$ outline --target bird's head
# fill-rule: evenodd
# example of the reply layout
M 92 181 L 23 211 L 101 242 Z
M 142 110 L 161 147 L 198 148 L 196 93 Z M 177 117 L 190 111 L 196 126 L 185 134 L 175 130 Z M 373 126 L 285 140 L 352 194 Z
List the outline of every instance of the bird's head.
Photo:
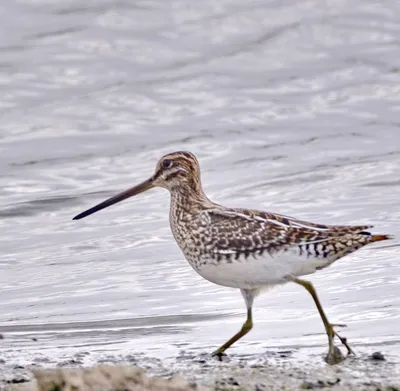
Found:
M 123 192 L 118 194 L 87 210 L 79 214 L 73 218 L 75 220 L 83 218 L 105 208 L 131 197 L 150 189 L 154 187 L 160 187 L 165 188 L 172 192 L 181 190 L 194 191 L 201 189 L 200 180 L 200 171 L 199 164 L 196 158 L 191 152 L 180 151 L 164 155 L 158 162 L 154 174 L 149 178 L 143 182 Z

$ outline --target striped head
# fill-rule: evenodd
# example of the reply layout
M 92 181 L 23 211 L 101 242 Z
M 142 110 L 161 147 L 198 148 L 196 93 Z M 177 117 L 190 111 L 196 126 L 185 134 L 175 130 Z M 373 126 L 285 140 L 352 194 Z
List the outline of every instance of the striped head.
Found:
M 75 220 L 83 218 L 107 207 L 143 192 L 154 187 L 160 187 L 165 188 L 172 192 L 183 190 L 195 194 L 202 196 L 203 194 L 200 181 L 200 169 L 199 164 L 196 158 L 191 152 L 176 152 L 163 156 L 158 162 L 154 173 L 150 178 L 139 184 L 106 200 L 95 206 L 79 214 L 73 218 Z
M 153 178 L 153 185 L 167 189 L 171 191 L 178 188 L 189 187 L 195 189 L 200 185 L 200 169 L 199 164 L 196 158 L 192 153 L 188 152 L 179 151 L 164 156 L 158 161 Z

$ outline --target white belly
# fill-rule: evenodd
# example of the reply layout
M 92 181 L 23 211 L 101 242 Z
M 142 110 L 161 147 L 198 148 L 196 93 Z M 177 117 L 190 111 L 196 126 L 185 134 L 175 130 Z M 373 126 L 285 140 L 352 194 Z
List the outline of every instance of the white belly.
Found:
M 235 288 L 244 289 L 249 289 L 266 287 L 276 285 L 283 284 L 289 281 L 291 276 L 300 276 L 314 273 L 318 269 L 328 266 L 331 263 L 326 259 L 299 257 L 298 252 L 287 252 L 275 254 L 273 256 L 267 255 L 254 257 L 250 256 L 246 259 L 242 257 L 229 263 L 223 260 L 219 262 L 212 260 L 203 260 L 202 264 L 195 268 L 195 269 L 201 276 L 209 281 L 219 285 Z

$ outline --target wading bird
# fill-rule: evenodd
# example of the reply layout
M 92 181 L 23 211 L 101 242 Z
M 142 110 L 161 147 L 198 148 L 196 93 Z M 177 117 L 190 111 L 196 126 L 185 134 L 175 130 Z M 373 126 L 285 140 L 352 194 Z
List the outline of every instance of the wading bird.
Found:
M 329 348 L 326 361 L 332 365 L 345 359 L 334 343 L 335 336 L 346 346 L 348 353 L 352 353 L 346 339 L 339 336 L 333 326 L 328 320 L 312 283 L 301 277 L 325 268 L 337 260 L 370 243 L 391 239 L 389 235 L 373 235 L 366 230 L 372 226 L 347 226 L 315 224 L 279 214 L 247 209 L 225 207 L 210 201 L 204 192 L 201 184 L 199 163 L 194 155 L 188 152 L 176 152 L 164 156 L 158 162 L 154 173 L 149 179 L 77 215 L 74 220 L 80 219 L 107 207 L 154 187 L 163 187 L 171 193 L 170 224 L 173 235 L 188 262 L 198 274 L 210 282 L 223 286 L 240 289 L 247 308 L 247 318 L 240 331 L 212 354 L 221 356 L 225 350 L 251 330 L 253 325 L 252 310 L 254 298 L 264 289 L 272 286 L 293 282 L 302 286 L 310 293 L 316 305 L 324 326 L 328 338 Z

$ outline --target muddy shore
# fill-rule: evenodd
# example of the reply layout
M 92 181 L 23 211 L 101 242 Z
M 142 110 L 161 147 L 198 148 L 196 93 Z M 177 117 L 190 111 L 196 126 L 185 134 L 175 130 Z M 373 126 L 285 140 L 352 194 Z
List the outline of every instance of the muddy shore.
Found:
M 383 356 L 380 352 L 359 354 L 336 366 L 330 366 L 324 363 L 320 354 L 310 355 L 307 360 L 301 360 L 293 351 L 283 351 L 266 354 L 260 357 L 228 356 L 221 362 L 206 355 L 192 355 L 183 353 L 170 362 L 142 355 L 121 357 L 109 357 L 91 366 L 82 365 L 82 355 L 76 355 L 67 360 L 54 365 L 36 360 L 30 365 L 22 366 L 0 361 L 0 389 L 8 391 L 83 390 L 87 391 L 110 390 L 169 390 L 173 391 L 194 390 L 238 391 L 251 390 L 257 391 L 270 390 L 326 389 L 333 390 L 400 390 L 400 367 L 396 358 Z

